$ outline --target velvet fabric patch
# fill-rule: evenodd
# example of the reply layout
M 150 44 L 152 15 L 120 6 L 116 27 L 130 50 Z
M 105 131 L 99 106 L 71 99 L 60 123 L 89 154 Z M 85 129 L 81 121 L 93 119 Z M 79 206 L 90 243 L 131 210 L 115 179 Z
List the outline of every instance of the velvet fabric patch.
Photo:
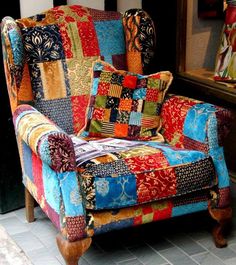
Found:
M 82 135 L 93 137 L 107 137 L 124 138 L 132 140 L 160 139 L 159 131 L 161 126 L 160 115 L 161 106 L 166 92 L 172 81 L 172 74 L 168 71 L 164 71 L 149 75 L 142 75 L 116 69 L 111 65 L 105 62 L 99 60 L 94 63 L 93 68 L 93 75 L 90 104 L 87 113 L 87 125 Z

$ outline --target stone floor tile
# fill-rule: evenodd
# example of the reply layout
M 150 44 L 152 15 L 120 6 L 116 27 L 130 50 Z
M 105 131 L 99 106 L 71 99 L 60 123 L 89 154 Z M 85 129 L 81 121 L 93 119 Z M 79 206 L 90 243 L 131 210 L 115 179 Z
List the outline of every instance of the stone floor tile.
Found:
M 139 261 L 145 265 L 158 265 L 165 264 L 168 262 L 163 258 L 155 251 L 146 244 L 144 243 L 141 244 L 133 247 L 130 247 L 128 248 Z
M 117 265 L 143 265 L 143 263 L 142 263 L 137 259 L 136 258 L 134 259 L 121 262 L 116 262 Z
M 233 251 L 230 247 L 222 248 L 217 248 L 214 243 L 212 238 L 208 237 L 210 238 L 203 239 L 198 241 L 198 243 L 204 247 L 210 252 L 214 255 L 221 259 L 223 261 L 227 259 L 233 258 L 236 257 L 236 252 Z
M 25 224 L 20 221 L 16 216 L 11 216 L 13 217 L 10 217 L 3 219 L 0 220 L 0 224 L 7 230 L 8 234 L 13 235 L 19 233 L 21 233 L 29 231 L 29 227 Z
M 41 248 L 39 249 L 26 252 L 26 255 L 30 258 L 34 265 L 62 265 L 57 258 L 51 255 L 49 251 L 45 248 Z
M 163 250 L 159 252 L 168 262 L 174 265 L 196 265 L 197 263 L 191 259 L 191 258 L 176 247 L 172 247 L 174 248 L 168 248 L 170 249 Z
M 191 256 L 196 254 L 205 252 L 206 250 L 195 241 L 193 240 L 188 236 L 184 233 L 175 233 L 177 234 L 169 235 L 167 238 L 169 241 L 175 245 L 180 248 L 186 253 Z
M 224 261 L 224 264 L 227 265 L 235 265 L 236 263 L 236 258 L 231 258 L 233 259 L 228 259 Z
M 192 256 L 193 259 L 201 265 L 225 265 L 220 259 L 208 252 L 204 253 L 203 253 L 196 255 Z
M 26 252 L 42 248 L 44 247 L 43 245 L 38 238 L 33 235 L 30 231 L 26 231 L 28 232 L 18 233 L 12 236 L 13 240 Z

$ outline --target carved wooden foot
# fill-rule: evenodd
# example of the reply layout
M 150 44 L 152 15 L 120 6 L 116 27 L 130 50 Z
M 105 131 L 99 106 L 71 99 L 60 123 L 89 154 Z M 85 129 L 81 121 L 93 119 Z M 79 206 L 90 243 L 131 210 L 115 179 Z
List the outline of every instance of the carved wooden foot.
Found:
M 217 221 L 217 223 L 213 229 L 213 231 L 212 232 L 216 247 L 221 248 L 227 246 L 227 241 L 224 236 L 224 234 L 225 230 L 230 223 L 232 218 L 232 209 L 233 208 L 229 207 L 223 209 L 211 208 L 210 204 L 209 206 L 208 204 L 208 209 L 210 214 L 213 219 Z
M 70 242 L 64 238 L 61 234 L 58 234 L 56 238 L 58 247 L 63 257 L 66 262 L 66 265 L 78 265 L 79 258 L 82 256 L 89 247 L 91 245 L 92 239 L 90 238 L 86 238 L 78 241 L 72 242 Z
M 26 218 L 29 223 L 34 221 L 35 220 L 34 215 L 34 199 L 33 197 L 27 189 L 26 187 L 25 189 L 25 202 L 26 214 Z

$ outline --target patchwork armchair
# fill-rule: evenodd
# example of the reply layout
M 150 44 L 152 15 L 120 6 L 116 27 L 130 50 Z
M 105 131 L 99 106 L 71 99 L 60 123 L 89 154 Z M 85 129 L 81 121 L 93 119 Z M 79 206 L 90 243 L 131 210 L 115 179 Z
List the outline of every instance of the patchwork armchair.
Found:
M 117 69 L 127 70 L 139 79 L 152 57 L 155 44 L 155 32 L 152 20 L 144 10 L 129 10 L 123 15 L 117 12 L 97 10 L 77 5 L 56 7 L 32 17 L 15 20 L 8 16 L 3 19 L 1 26 L 5 73 L 23 174 L 23 182 L 26 188 L 26 212 L 29 223 L 34 220 L 33 208 L 35 200 L 60 232 L 57 237 L 57 243 L 67 265 L 77 264 L 79 258 L 90 246 L 92 237 L 101 233 L 205 210 L 218 222 L 213 230 L 214 241 L 219 248 L 227 244 L 223 234 L 223 228 L 231 218 L 229 177 L 224 157 L 223 140 L 229 129 L 231 115 L 229 111 L 221 107 L 177 95 L 165 95 L 163 104 L 151 104 L 149 98 L 155 97 L 155 89 L 149 89 L 141 101 L 135 99 L 131 102 L 154 108 L 160 116 L 161 126 L 160 132 L 166 141 L 161 143 L 147 138 L 139 141 L 139 145 L 133 149 L 114 152 L 91 159 L 76 166 L 76 155 L 71 135 L 78 135 L 86 126 L 88 105 L 92 103 L 91 94 L 92 78 L 97 75 L 92 75 L 94 62 L 98 59 L 105 61 Z M 137 126 L 138 110 L 132 104 L 133 126 Z M 126 106 L 130 102 L 128 87 L 123 87 Z M 144 114 L 140 125 L 148 127 L 148 115 Z M 117 105 L 110 111 L 117 114 L 121 107 Z M 118 102 L 113 94 L 113 103 Z M 109 104 L 105 102 L 105 106 L 109 109 Z M 150 107 L 145 110 L 150 114 Z M 145 89 L 141 86 L 139 92 Z

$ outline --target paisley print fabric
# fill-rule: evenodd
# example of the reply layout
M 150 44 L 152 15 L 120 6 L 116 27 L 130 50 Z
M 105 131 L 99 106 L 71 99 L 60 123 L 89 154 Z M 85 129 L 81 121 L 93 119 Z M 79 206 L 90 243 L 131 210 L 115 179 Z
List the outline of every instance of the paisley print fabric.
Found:
M 86 209 L 99 209 L 120 208 L 125 206 L 129 206 L 181 195 L 195 191 L 210 188 L 216 184 L 216 177 L 212 160 L 210 157 L 200 152 L 178 149 L 174 149 L 170 146 L 165 146 L 169 151 L 163 151 L 161 143 L 155 143 L 155 147 L 149 146 L 148 142 L 142 142 L 145 144 L 126 151 L 122 151 L 115 154 L 109 154 L 103 157 L 102 159 L 98 157 L 81 164 L 78 168 L 86 195 L 87 200 L 86 205 Z M 179 159 L 186 152 L 188 155 L 188 160 L 183 160 Z
M 156 39 L 154 25 L 152 20 L 146 12 L 140 9 L 130 9 L 124 13 L 123 20 L 123 24 L 125 31 L 127 56 L 128 70 L 132 72 L 141 74 L 145 71 L 147 66 L 150 62 L 154 54 L 155 43 Z M 134 63 L 131 62 L 134 61 Z

